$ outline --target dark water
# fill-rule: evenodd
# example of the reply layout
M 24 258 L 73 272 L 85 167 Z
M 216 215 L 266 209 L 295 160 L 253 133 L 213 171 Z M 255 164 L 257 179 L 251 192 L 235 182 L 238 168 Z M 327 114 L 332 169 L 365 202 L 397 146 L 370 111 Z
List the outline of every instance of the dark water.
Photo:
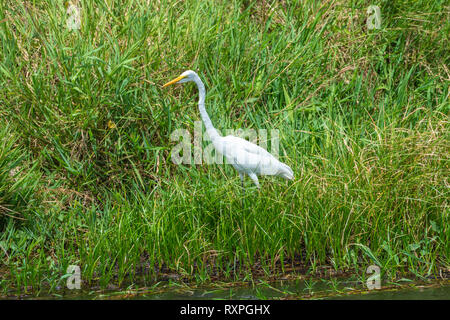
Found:
M 20 298 L 61 299 L 160 299 L 166 300 L 191 299 L 285 299 L 339 299 L 388 300 L 400 299 L 405 300 L 424 300 L 428 299 L 439 300 L 450 300 L 450 285 L 448 281 L 440 282 L 388 284 L 379 290 L 368 290 L 361 282 L 345 280 L 341 281 L 319 280 L 310 281 L 300 280 L 269 282 L 262 282 L 251 285 L 242 285 L 230 287 L 212 288 L 190 288 L 185 286 L 173 285 L 154 288 L 143 288 L 120 291 L 94 291 L 88 292 L 71 290 L 64 293 L 49 296 L 33 297 L 29 296 Z
M 367 294 L 363 294 L 349 295 L 341 297 L 331 297 L 328 299 L 341 299 L 350 300 L 354 299 L 363 300 L 450 300 L 450 284 L 445 286 L 434 287 L 428 288 L 410 288 L 392 291 L 377 291 L 371 292 Z

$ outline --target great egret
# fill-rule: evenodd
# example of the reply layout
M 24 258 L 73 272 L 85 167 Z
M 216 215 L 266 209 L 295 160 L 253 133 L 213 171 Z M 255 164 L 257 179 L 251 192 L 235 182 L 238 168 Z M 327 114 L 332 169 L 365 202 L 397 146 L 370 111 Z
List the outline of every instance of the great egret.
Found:
M 178 77 L 162 86 L 165 87 L 175 83 L 183 83 L 192 81 L 196 83 L 199 91 L 199 100 L 198 104 L 200 113 L 207 132 L 214 146 L 215 150 L 225 156 L 229 162 L 239 173 L 242 187 L 244 180 L 244 174 L 248 175 L 259 189 L 260 187 L 257 175 L 273 175 L 282 177 L 289 180 L 293 179 L 293 171 L 289 166 L 279 161 L 271 154 L 264 149 L 244 139 L 230 135 L 222 137 L 214 127 L 205 109 L 204 103 L 205 101 L 205 87 L 199 76 L 193 71 L 189 70 L 184 72 Z

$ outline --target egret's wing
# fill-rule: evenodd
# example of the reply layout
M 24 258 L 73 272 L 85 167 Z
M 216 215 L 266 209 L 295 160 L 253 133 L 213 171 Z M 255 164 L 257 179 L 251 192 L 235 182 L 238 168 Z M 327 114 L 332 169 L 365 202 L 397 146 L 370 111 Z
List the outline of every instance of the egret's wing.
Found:
M 230 135 L 223 138 L 227 146 L 227 148 L 242 148 L 247 152 L 251 154 L 254 154 L 264 156 L 273 157 L 268 151 L 261 147 L 244 139 Z
M 225 136 L 222 141 L 222 147 L 223 153 L 230 163 L 239 171 L 248 172 L 246 173 L 253 172 L 259 174 L 264 174 L 273 175 L 278 173 L 280 162 L 272 155 L 264 149 L 244 139 L 232 136 Z
M 278 175 L 288 179 L 293 179 L 293 173 L 291 168 L 285 164 L 277 160 L 274 156 L 264 149 L 244 139 L 233 136 L 227 136 L 222 138 L 221 142 L 222 152 L 228 160 L 238 171 L 250 173 L 251 172 L 266 175 Z

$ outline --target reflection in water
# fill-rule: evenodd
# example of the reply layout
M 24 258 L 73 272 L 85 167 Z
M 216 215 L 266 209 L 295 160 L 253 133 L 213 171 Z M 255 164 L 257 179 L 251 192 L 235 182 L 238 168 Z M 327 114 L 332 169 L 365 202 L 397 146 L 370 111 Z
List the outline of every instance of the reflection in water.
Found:
M 301 280 L 279 281 L 267 283 L 262 281 L 253 285 L 234 285 L 230 287 L 212 288 L 191 288 L 187 286 L 169 285 L 153 288 L 144 288 L 122 291 L 94 291 L 81 293 L 72 291 L 66 292 L 62 295 L 41 298 L 90 299 L 161 299 L 166 300 L 189 299 L 287 299 L 356 299 L 373 300 L 384 299 L 388 300 L 401 299 L 408 300 L 421 299 L 429 299 L 450 300 L 450 283 L 446 281 L 438 283 L 414 284 L 410 283 L 399 286 L 394 285 L 377 290 L 370 291 L 359 282 L 347 280 Z
M 442 286 L 426 288 L 408 288 L 400 290 L 384 291 L 374 291 L 367 294 L 348 295 L 343 297 L 339 297 L 335 296 L 328 299 L 347 299 L 370 300 L 450 300 L 450 285 L 445 285 L 447 286 Z

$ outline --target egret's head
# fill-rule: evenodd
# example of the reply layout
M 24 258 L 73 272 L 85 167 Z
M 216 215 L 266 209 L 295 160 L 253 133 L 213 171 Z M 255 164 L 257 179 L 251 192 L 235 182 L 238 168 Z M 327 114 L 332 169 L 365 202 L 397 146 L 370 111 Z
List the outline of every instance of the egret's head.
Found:
M 194 81 L 196 77 L 198 77 L 196 73 L 195 72 L 191 70 L 186 70 L 188 71 L 183 72 L 180 76 L 169 82 L 163 85 L 163 87 L 166 87 L 172 84 L 177 83 L 183 83 L 191 81 Z

